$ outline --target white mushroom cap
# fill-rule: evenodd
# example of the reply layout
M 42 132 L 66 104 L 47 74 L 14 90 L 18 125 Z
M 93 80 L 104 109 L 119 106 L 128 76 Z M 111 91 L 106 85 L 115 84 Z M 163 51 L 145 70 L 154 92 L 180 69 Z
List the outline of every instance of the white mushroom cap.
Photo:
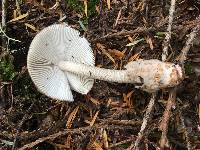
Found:
M 64 100 L 69 101 L 73 101 L 73 97 L 72 95 L 71 88 L 76 91 L 83 94 L 87 94 L 93 86 L 94 80 L 83 76 L 74 74 L 70 72 L 63 71 L 58 67 L 59 61 L 70 61 L 85 64 L 91 66 L 95 65 L 93 53 L 89 43 L 84 37 L 79 37 L 79 32 L 71 28 L 64 24 L 58 24 L 56 25 L 52 25 L 44 29 L 37 34 L 33 40 L 30 46 L 28 54 L 27 63 L 28 70 L 30 75 L 32 79 L 39 91 L 54 99 Z

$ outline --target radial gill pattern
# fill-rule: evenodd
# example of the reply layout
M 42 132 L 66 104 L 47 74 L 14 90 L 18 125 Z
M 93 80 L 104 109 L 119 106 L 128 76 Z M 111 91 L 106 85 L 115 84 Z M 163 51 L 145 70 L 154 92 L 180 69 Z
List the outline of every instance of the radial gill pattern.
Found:
M 61 61 L 72 61 L 78 63 L 86 64 L 94 67 L 94 58 L 92 50 L 87 40 L 83 37 L 79 37 L 79 32 L 63 24 L 58 24 L 56 25 L 52 25 L 44 29 L 37 34 L 33 40 L 30 46 L 28 54 L 27 63 L 29 73 L 34 83 L 39 91 L 52 98 L 55 99 L 70 101 L 73 101 L 73 97 L 70 88 L 80 93 L 85 94 L 89 92 L 93 85 L 94 80 L 82 76 L 67 72 L 61 71 L 57 64 Z

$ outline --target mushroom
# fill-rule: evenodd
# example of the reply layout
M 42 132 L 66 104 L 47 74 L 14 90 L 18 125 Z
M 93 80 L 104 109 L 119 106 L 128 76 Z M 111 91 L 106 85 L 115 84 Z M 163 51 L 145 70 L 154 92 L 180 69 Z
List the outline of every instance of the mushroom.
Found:
M 75 63 L 80 63 L 91 66 L 95 65 L 93 53 L 87 40 L 83 37 L 79 37 L 79 32 L 71 28 L 64 24 L 59 24 L 57 25 L 52 25 L 45 28 L 36 35 L 31 43 L 28 53 L 27 60 L 27 65 L 28 71 L 33 81 L 40 92 L 54 99 L 64 100 L 69 101 L 73 101 L 73 97 L 72 94 L 71 89 L 80 93 L 85 94 L 89 92 L 93 85 L 94 79 L 83 76 L 69 72 L 61 70 L 58 65 L 60 61 L 71 61 Z
M 154 59 L 148 60 L 139 60 L 130 62 L 126 65 L 124 70 L 114 70 L 95 67 L 94 56 L 91 48 L 87 40 L 83 37 L 79 37 L 79 32 L 63 24 L 59 24 L 55 25 L 52 25 L 44 29 L 36 35 L 32 42 L 28 53 L 27 64 L 28 70 L 31 77 L 33 81 L 39 90 L 40 91 L 50 97 L 56 99 L 69 101 L 73 101 L 73 97 L 70 89 L 74 89 L 73 90 L 83 94 L 87 94 L 91 89 L 93 85 L 95 79 L 114 82 L 125 83 L 130 83 L 137 84 L 136 88 L 139 88 L 145 91 L 150 92 L 154 92 L 158 90 L 163 88 L 172 87 L 178 84 L 182 81 L 183 77 L 182 70 L 180 66 L 175 64 Z

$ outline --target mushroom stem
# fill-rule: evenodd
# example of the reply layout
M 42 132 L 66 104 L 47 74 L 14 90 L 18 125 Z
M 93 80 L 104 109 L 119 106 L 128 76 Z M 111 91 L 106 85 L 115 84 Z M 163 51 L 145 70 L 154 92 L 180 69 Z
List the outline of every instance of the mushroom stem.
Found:
M 128 80 L 127 75 L 127 70 L 114 70 L 102 68 L 91 66 L 83 64 L 73 62 L 69 61 L 60 61 L 58 65 L 60 69 L 66 71 L 85 76 L 95 79 L 97 79 L 107 81 L 122 83 L 130 83 L 130 80 Z
M 134 61 L 130 62 L 125 66 L 126 70 L 115 70 L 100 68 L 79 63 L 77 63 L 69 61 L 60 61 L 58 64 L 59 68 L 64 71 L 70 72 L 75 74 L 88 77 L 92 79 L 97 79 L 107 81 L 123 83 L 130 83 L 137 84 L 136 88 L 141 88 L 146 91 L 149 92 L 153 92 L 163 88 L 172 87 L 178 84 L 182 81 L 183 77 L 183 75 L 181 67 L 172 63 L 164 62 L 154 59 L 150 60 L 142 60 Z

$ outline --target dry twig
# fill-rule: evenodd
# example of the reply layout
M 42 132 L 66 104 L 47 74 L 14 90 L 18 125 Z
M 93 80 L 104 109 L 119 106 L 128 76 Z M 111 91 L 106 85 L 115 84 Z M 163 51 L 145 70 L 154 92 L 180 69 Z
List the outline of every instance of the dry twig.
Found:
M 173 15 L 175 10 L 175 0 L 171 0 L 171 6 L 169 12 L 169 19 L 167 31 L 165 38 L 163 42 L 163 50 L 162 57 L 162 61 L 166 61 L 168 54 L 169 43 L 171 38 L 171 32 L 173 19 Z
M 2 0 L 2 21 L 1 25 L 3 29 L 3 31 L 6 27 L 6 0 Z
M 167 137 L 168 127 L 169 119 L 171 114 L 171 110 L 172 108 L 175 104 L 176 94 L 176 90 L 174 89 L 173 88 L 170 92 L 169 97 L 168 99 L 166 108 L 162 117 L 162 118 L 159 128 L 162 132 L 161 138 L 160 141 L 160 145 L 161 149 L 164 149 L 164 147 L 169 147 L 169 145 Z
M 181 52 L 177 59 L 178 59 L 178 60 L 182 65 L 187 58 L 187 55 L 191 46 L 193 43 L 193 41 L 200 29 L 200 25 L 199 24 L 197 25 L 193 28 L 191 33 L 189 34 L 186 42 L 185 45 L 181 51 Z M 200 17 L 200 16 L 197 18 L 198 20 Z
M 107 124 L 109 124 L 122 125 L 126 126 L 127 125 L 135 126 L 136 125 L 141 125 L 142 123 L 142 121 L 132 120 L 120 120 L 108 119 L 106 120 Z M 103 119 L 98 119 L 98 121 L 105 122 L 105 120 Z
M 169 147 L 169 145 L 167 137 L 168 125 L 172 107 L 175 103 L 176 95 L 176 88 L 175 88 L 171 90 L 170 94 L 165 111 L 163 115 L 162 120 L 159 127 L 162 132 L 161 140 L 160 141 L 160 145 L 162 149 L 166 146 Z M 183 64 L 187 57 L 187 55 L 192 44 L 194 39 L 195 38 L 197 33 L 200 29 L 200 25 L 197 25 L 197 26 L 193 28 L 191 33 L 189 35 L 185 45 L 182 50 L 180 55 L 179 55 L 177 59 L 183 66 Z
M 147 126 L 147 123 L 150 121 L 152 112 L 154 107 L 156 97 L 156 93 L 153 93 L 149 103 L 145 114 L 143 118 L 143 122 L 141 126 L 140 132 L 139 132 L 136 140 L 134 144 L 132 143 L 130 147 L 129 146 L 128 150 L 139 150 L 139 145 L 141 141 L 142 137 L 143 138 L 145 130 Z
M 24 122 L 28 117 L 29 116 L 28 113 L 30 112 L 34 105 L 34 103 L 32 103 L 28 110 L 27 111 L 27 112 L 23 117 L 18 127 L 17 132 L 15 138 L 13 142 L 12 150 L 15 150 L 16 142 L 17 144 L 17 139 L 19 135 L 19 132 Z
M 184 117 L 183 116 L 181 112 L 181 110 L 179 110 L 179 115 L 183 129 L 184 129 L 184 132 L 187 144 L 187 148 L 188 150 L 192 150 L 191 141 L 190 143 L 189 134 L 187 128 L 185 125 Z
M 1 29 L 0 33 L 5 33 L 6 27 L 6 9 L 7 11 L 6 6 L 6 0 L 2 0 L 2 18 L 1 25 L 0 29 Z M 3 48 L 4 48 L 8 47 L 6 45 L 6 41 L 4 36 L 2 36 L 2 44 Z
M 6 23 L 7 15 L 6 17 L 7 13 L 6 11 L 7 9 L 7 0 L 2 0 L 2 19 L 1 19 L 2 21 L 0 27 L 0 34 L 3 34 L 1 35 L 2 37 L 2 41 L 3 45 L 2 43 L 3 48 L 7 50 L 8 52 L 8 48 L 10 40 L 17 42 L 21 42 L 21 41 L 11 38 L 6 35 L 6 25 L 7 27 Z M 6 39 L 7 37 L 7 41 Z
M 63 136 L 69 134 L 79 134 L 83 135 L 83 133 L 81 132 L 87 131 L 91 131 L 95 129 L 104 129 L 109 127 L 109 126 L 105 124 L 106 125 L 98 124 L 93 125 L 95 126 L 80 127 L 82 128 L 72 129 L 65 129 L 64 131 L 60 131 L 57 133 L 50 135 L 49 135 L 45 137 L 40 138 L 35 141 L 25 145 L 22 147 L 18 149 L 20 150 L 24 150 L 28 148 L 32 148 L 40 143 L 41 143 L 48 140 L 53 140 L 58 137 L 61 136 Z M 112 125 L 112 127 L 117 127 L 113 125 Z
M 112 144 L 108 147 L 110 148 L 113 148 L 123 144 L 129 143 L 137 138 L 135 137 L 131 137 L 127 139 L 119 142 L 117 143 Z
M 2 27 L 1 25 L 0 28 L 0 33 L 4 34 L 2 36 L 7 38 L 8 44 L 10 40 L 17 42 L 21 42 L 22 41 L 18 40 L 8 37 L 4 31 Z
M 141 124 L 141 122 L 139 121 L 123 120 L 112 120 L 108 121 L 106 120 L 102 120 L 104 121 L 100 121 L 102 122 L 98 124 L 95 124 L 92 126 L 83 127 L 75 129 L 66 129 L 63 131 L 61 131 L 57 133 L 53 134 L 49 136 L 43 137 L 40 138 L 35 141 L 25 145 L 18 150 L 23 150 L 27 148 L 31 148 L 37 145 L 38 144 L 43 142 L 47 140 L 52 140 L 60 136 L 66 135 L 69 134 L 76 134 L 85 135 L 81 132 L 90 131 L 91 131 L 95 129 L 104 128 L 104 129 L 107 128 L 109 129 L 110 127 L 113 128 L 120 128 L 121 125 L 131 126 Z M 121 127 L 124 129 L 124 126 Z M 27 137 L 27 135 L 24 136 Z M 111 125 L 108 125 L 109 124 Z
M 123 31 L 111 34 L 108 34 L 102 37 L 94 39 L 95 40 L 91 40 L 91 42 L 93 42 L 102 41 L 100 40 L 111 38 L 124 36 L 128 35 L 132 35 L 136 33 L 143 33 L 152 31 L 156 30 L 152 27 L 148 28 L 148 29 L 144 27 L 139 27 L 134 30 L 130 31 Z

